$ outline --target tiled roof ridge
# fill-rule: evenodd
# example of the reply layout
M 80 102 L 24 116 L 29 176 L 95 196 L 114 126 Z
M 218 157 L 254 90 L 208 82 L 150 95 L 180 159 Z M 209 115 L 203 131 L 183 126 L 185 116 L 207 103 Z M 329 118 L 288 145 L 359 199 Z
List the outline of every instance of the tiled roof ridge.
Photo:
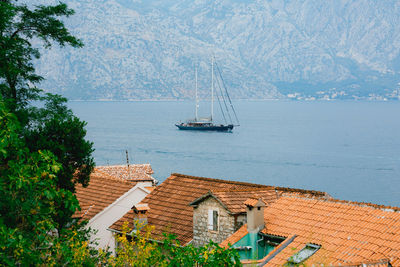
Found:
M 232 184 L 242 185 L 258 187 L 269 188 L 273 188 L 273 186 L 264 185 L 251 183 L 228 180 L 213 178 L 204 177 L 187 175 L 178 173 L 172 173 L 171 176 L 186 178 L 200 180 L 210 181 L 227 183 Z M 226 191 L 228 191 L 227 189 Z
M 113 165 L 105 165 L 95 166 L 98 167 L 127 167 L 127 165 L 125 164 L 115 164 Z M 144 165 L 150 165 L 150 163 L 133 163 L 128 165 L 132 166 L 136 166 L 135 165 L 137 166 Z
M 114 176 L 111 175 L 103 171 L 96 169 L 98 170 L 96 170 L 92 172 L 95 176 L 96 174 L 97 173 L 102 175 L 97 175 L 96 179 L 97 178 L 98 178 L 106 180 L 112 180 L 125 183 L 125 184 L 132 185 L 131 181 L 129 180 L 128 180 Z M 105 177 L 106 176 L 108 177 Z M 90 181 L 89 182 L 90 184 Z
M 325 196 L 329 196 L 329 194 L 325 192 L 321 191 L 314 190 L 300 189 L 295 188 L 283 187 L 275 186 L 274 189 L 279 191 L 286 192 L 295 193 L 310 194 L 316 196 L 321 196 L 321 197 Z
M 116 167 L 127 167 L 125 168 L 129 167 L 125 164 L 117 164 L 113 165 L 104 165 L 96 166 L 95 168 L 99 167 L 100 168 L 104 168 L 111 167 L 109 168 Z M 130 167 L 135 167 L 150 166 L 151 168 L 151 164 L 149 163 L 137 163 L 139 164 L 134 163 L 133 164 L 129 164 Z
M 195 176 L 188 175 L 176 173 L 172 173 L 171 176 L 186 178 L 193 179 L 201 180 L 218 182 L 222 182 L 232 184 L 250 186 L 254 186 L 255 188 L 266 189 L 273 189 L 284 192 L 296 192 L 305 194 L 309 194 L 317 196 L 325 196 L 329 195 L 325 192 L 313 190 L 300 189 L 284 187 L 271 186 L 269 185 L 264 185 L 252 183 L 227 180 L 220 179 Z M 230 190 L 228 189 L 224 192 L 229 192 Z M 240 188 L 239 191 L 241 191 Z
M 216 188 L 218 189 L 212 189 L 211 191 L 215 193 L 220 193 L 237 192 L 252 192 L 254 191 L 259 192 L 266 191 L 274 189 L 274 187 L 267 186 L 267 188 L 252 188 L 238 189 L 232 188 L 222 189 Z
M 265 207 L 267 203 L 262 197 L 258 197 L 252 196 L 248 198 L 247 199 L 247 200 L 243 202 L 243 204 L 249 207 L 255 207 L 259 202 L 261 200 Z
M 400 212 L 400 207 L 391 206 L 387 205 L 383 205 L 366 202 L 362 202 L 346 200 L 336 199 L 332 198 L 330 199 L 318 199 L 319 201 L 330 202 L 335 203 L 348 204 L 361 207 L 369 207 L 377 209 L 384 211 Z M 300 199 L 312 200 L 309 198 L 304 196 L 296 195 L 286 195 L 285 197 L 302 198 Z

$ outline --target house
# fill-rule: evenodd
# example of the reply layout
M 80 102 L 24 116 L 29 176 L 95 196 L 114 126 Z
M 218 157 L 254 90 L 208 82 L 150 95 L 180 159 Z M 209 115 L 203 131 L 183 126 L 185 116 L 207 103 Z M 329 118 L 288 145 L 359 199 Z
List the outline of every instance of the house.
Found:
M 221 191 L 215 190 L 211 190 L 207 193 L 191 202 L 189 205 L 193 207 L 193 244 L 196 246 L 201 246 L 209 242 L 210 239 L 219 244 L 239 229 L 243 225 L 247 223 L 247 216 L 245 206 L 243 203 L 251 197 L 262 198 L 264 202 L 262 203 L 273 203 L 284 193 L 281 191 L 275 190 L 271 188 L 266 189 L 262 188 L 254 188 L 250 189 L 224 189 Z M 327 196 L 324 193 L 320 196 Z
M 310 198 L 306 196 L 287 194 L 268 204 L 261 197 L 247 200 L 242 204 L 246 208 L 248 224 L 243 226 L 220 244 L 224 246 L 231 244 L 238 250 L 241 257 L 242 263 L 261 266 L 298 266 L 302 264 L 306 266 L 400 266 L 400 208 L 375 205 L 372 204 L 319 198 Z
M 144 198 L 148 194 L 152 191 L 157 181 L 150 175 L 154 173 L 149 164 L 136 164 L 128 166 L 124 165 L 104 166 L 100 166 L 95 168 L 90 177 L 90 182 L 88 186 L 84 187 L 77 185 L 76 190 L 76 196 L 80 204 L 81 210 L 76 212 L 74 217 L 89 221 L 86 226 L 98 231 L 90 238 L 98 243 L 97 248 L 108 248 L 114 253 L 115 245 L 113 234 L 106 229 L 110 226 Z
M 282 195 L 289 193 L 303 195 L 311 197 L 331 198 L 327 193 L 317 191 L 286 188 L 233 181 L 191 176 L 174 173 L 142 200 L 140 204 L 147 204 L 148 208 L 145 212 L 147 222 L 155 227 L 152 237 L 156 239 L 163 239 L 162 233 L 170 233 L 175 235 L 182 246 L 191 243 L 197 246 L 207 243 L 210 239 L 216 242 L 221 242 L 234 233 L 246 221 L 246 216 L 245 209 L 240 206 L 247 198 L 257 193 L 263 196 L 268 203 L 272 203 Z M 110 231 L 116 232 L 120 232 L 125 221 L 129 222 L 129 226 L 132 230 L 134 220 L 138 218 L 138 214 L 133 210 L 129 210 L 121 219 L 117 221 L 110 227 Z M 208 227 L 215 227 L 212 221 L 211 217 L 215 218 L 214 222 L 218 222 L 218 230 L 208 229 Z M 214 211 L 209 213 L 209 209 Z M 201 201 L 203 205 L 199 204 Z
M 177 174 L 173 174 L 158 186 L 138 204 L 110 227 L 111 231 L 120 232 L 123 222 L 127 221 L 132 229 L 134 220 L 141 219 L 155 226 L 153 238 L 160 239 L 163 232 L 175 234 L 182 245 L 192 244 L 198 246 L 212 240 L 225 247 L 231 244 L 239 253 L 244 265 L 259 266 L 342 266 L 400 266 L 400 208 L 363 203 L 337 200 L 323 192 L 270 186 Z

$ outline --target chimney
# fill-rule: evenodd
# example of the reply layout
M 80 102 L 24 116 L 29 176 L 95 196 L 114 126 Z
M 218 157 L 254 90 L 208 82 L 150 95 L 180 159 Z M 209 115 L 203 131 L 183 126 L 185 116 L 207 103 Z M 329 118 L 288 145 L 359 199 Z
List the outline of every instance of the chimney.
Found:
M 139 229 L 146 225 L 147 225 L 147 211 L 151 208 L 149 208 L 148 204 L 137 204 L 133 206 L 132 209 L 135 214 L 134 221 L 134 228 L 139 228 Z
M 253 197 L 248 199 L 243 203 L 246 205 L 247 225 L 247 229 L 249 233 L 253 232 L 258 232 L 264 228 L 265 227 L 264 218 L 264 209 L 266 206 L 265 202 L 260 198 Z

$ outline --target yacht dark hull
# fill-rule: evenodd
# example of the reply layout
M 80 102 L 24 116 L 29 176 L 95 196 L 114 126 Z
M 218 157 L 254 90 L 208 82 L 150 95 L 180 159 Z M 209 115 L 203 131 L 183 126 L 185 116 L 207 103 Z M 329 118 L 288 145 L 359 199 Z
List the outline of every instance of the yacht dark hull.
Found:
M 185 130 L 204 131 L 216 131 L 225 132 L 230 131 L 233 129 L 234 125 L 230 124 L 231 125 L 210 125 L 206 126 L 200 125 L 195 125 L 179 124 L 175 124 L 175 126 L 179 128 L 181 130 Z

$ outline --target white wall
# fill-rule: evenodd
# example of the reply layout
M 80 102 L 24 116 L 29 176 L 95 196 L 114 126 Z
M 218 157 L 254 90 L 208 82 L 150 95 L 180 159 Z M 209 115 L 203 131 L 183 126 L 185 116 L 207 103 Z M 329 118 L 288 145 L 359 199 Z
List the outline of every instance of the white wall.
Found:
M 97 231 L 96 235 L 92 235 L 91 240 L 95 240 L 98 244 L 96 248 L 104 248 L 109 247 L 109 250 L 113 253 L 115 253 L 115 241 L 113 235 L 111 231 L 107 230 L 112 224 L 118 220 L 124 215 L 135 205 L 141 201 L 150 192 L 143 187 L 152 186 L 152 182 L 140 182 L 126 193 L 105 209 L 90 220 L 87 226 Z

